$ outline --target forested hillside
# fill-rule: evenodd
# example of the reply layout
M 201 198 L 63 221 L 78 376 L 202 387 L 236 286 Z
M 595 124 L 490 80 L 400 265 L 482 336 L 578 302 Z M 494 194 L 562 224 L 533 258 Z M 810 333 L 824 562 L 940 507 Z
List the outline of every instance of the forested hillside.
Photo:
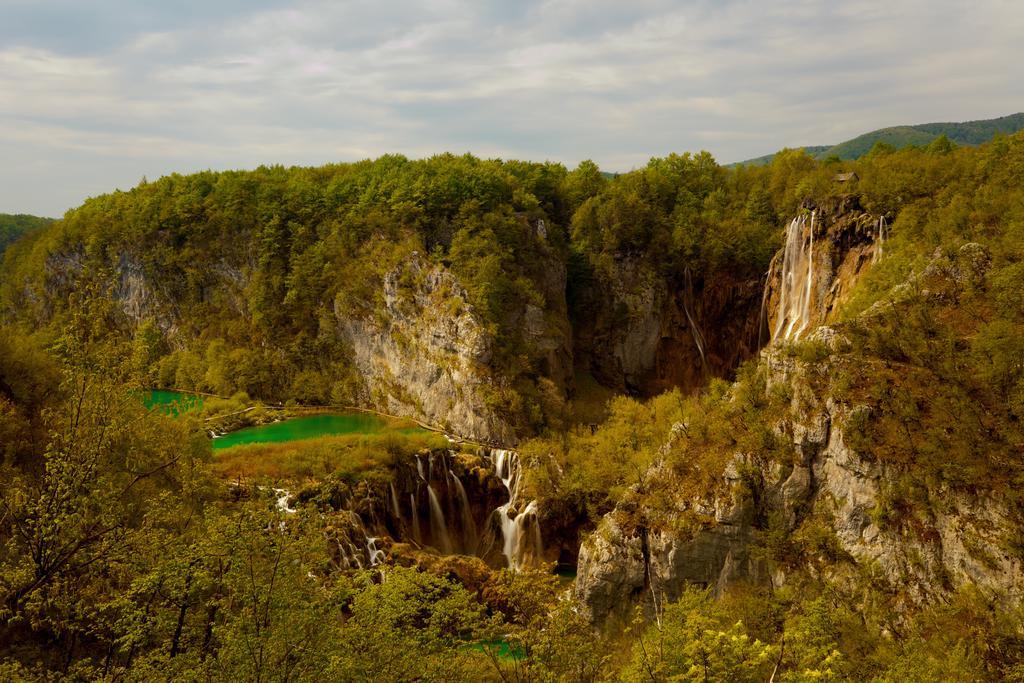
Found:
M 0 214 L 0 257 L 8 246 L 24 234 L 34 229 L 43 227 L 53 222 L 53 219 L 43 218 L 22 214 Z
M 447 155 L 419 161 L 393 156 L 352 164 L 172 176 L 94 199 L 8 248 L 0 280 L 0 678 L 7 680 L 265 680 L 992 681 L 1024 679 L 1024 522 L 1020 494 L 1024 480 L 1024 132 L 971 148 L 939 142 L 899 151 L 879 146 L 856 161 L 818 161 L 803 151 L 783 151 L 764 167 L 721 168 L 708 153 L 671 155 L 611 180 L 589 161 L 576 167 Z M 216 449 L 220 425 L 277 419 L 304 406 L 357 406 L 416 418 L 453 438 L 413 430 Z M 206 404 L 176 415 L 144 406 L 140 396 L 153 387 L 204 392 Z
M 943 136 L 956 145 L 976 146 L 992 140 L 996 135 L 1009 135 L 1024 129 L 1024 112 L 992 119 L 962 122 L 945 122 L 887 127 L 863 134 L 835 145 L 810 146 L 803 148 L 816 159 L 823 160 L 833 157 L 843 160 L 855 160 L 865 155 L 878 143 L 896 149 L 912 146 L 924 147 Z M 740 164 L 761 165 L 770 163 L 774 155 L 766 155 L 745 161 Z
M 561 166 L 446 156 L 416 162 L 397 156 L 348 165 L 172 176 L 123 192 L 92 199 L 47 231 L 20 245 L 3 278 L 7 315 L 31 325 L 59 324 L 67 312 L 62 302 L 85 281 L 111 288 L 124 313 L 118 329 L 148 343 L 145 381 L 153 386 L 231 394 L 241 391 L 264 400 L 381 406 L 438 423 L 447 415 L 453 428 L 487 440 L 532 433 L 565 419 L 565 402 L 574 388 L 572 320 L 585 315 L 607 329 L 622 314 L 632 318 L 636 284 L 626 281 L 622 299 L 589 302 L 592 282 L 620 281 L 620 263 L 659 281 L 659 289 L 683 288 L 685 272 L 696 290 L 721 273 L 757 281 L 775 248 L 777 215 L 794 211 L 800 158 L 769 169 L 728 173 L 703 153 L 655 159 L 645 168 L 610 182 L 589 162 L 570 172 Z M 646 379 L 654 367 L 653 355 L 637 368 L 594 370 L 607 384 L 646 393 L 666 383 Z M 373 364 L 377 358 L 405 355 L 411 347 L 419 359 L 416 374 Z M 444 402 L 437 394 L 452 394 L 455 376 L 466 393 L 464 401 Z M 734 361 L 718 363 L 717 374 L 728 374 Z M 445 328 L 454 315 L 459 330 Z

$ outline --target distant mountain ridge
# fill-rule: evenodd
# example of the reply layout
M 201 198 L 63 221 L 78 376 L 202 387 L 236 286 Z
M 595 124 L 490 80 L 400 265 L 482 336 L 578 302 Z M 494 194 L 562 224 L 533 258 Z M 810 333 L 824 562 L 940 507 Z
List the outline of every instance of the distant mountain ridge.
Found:
M 962 122 L 942 122 L 888 127 L 869 132 L 835 145 L 804 146 L 805 150 L 816 159 L 825 159 L 833 155 L 844 160 L 854 160 L 866 154 L 878 142 L 883 142 L 897 148 L 926 145 L 942 135 L 958 145 L 976 146 L 990 140 L 997 134 L 1011 134 L 1024 129 L 1024 112 L 991 119 Z M 734 163 L 730 166 L 747 165 L 767 165 L 774 159 L 775 153 Z

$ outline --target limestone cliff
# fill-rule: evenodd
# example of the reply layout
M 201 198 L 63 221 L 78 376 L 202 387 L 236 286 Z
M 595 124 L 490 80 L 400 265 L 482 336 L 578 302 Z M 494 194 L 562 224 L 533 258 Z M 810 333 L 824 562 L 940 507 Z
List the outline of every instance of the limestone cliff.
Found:
M 791 442 L 795 456 L 793 463 L 763 462 L 739 452 L 721 476 L 721 489 L 703 500 L 676 500 L 679 514 L 696 510 L 704 519 L 700 529 L 688 534 L 636 525 L 634 520 L 647 518 L 644 510 L 618 509 L 604 519 L 598 531 L 582 546 L 574 595 L 588 615 L 597 622 L 619 614 L 637 599 L 652 609 L 659 601 L 675 599 L 688 584 L 720 590 L 737 581 L 779 587 L 794 572 L 808 569 L 772 559 L 763 542 L 771 523 L 782 524 L 781 532 L 791 535 L 808 528 L 823 528 L 836 544 L 836 555 L 826 563 L 821 577 L 839 590 L 854 591 L 858 573 L 873 572 L 874 582 L 886 585 L 896 608 L 938 602 L 960 587 L 970 586 L 1017 603 L 1024 601 L 1024 567 L 1019 554 L 1010 550 L 1022 521 L 1020 512 L 993 493 L 959 489 L 939 481 L 921 482 L 929 502 L 902 523 L 890 523 L 884 515 L 889 486 L 906 473 L 901 467 L 877 460 L 849 446 L 848 431 L 871 408 L 816 393 L 811 376 L 820 372 L 821 361 L 806 363 L 773 346 L 761 356 L 770 387 L 783 384 L 792 394 L 791 404 L 775 429 Z M 834 357 L 842 356 L 843 339 L 825 326 L 814 333 L 812 340 L 827 346 Z
M 818 325 L 830 316 L 880 247 L 877 219 L 862 213 L 853 198 L 842 198 L 811 228 L 808 220 L 802 238 L 812 234 L 818 239 L 817 271 L 797 289 L 812 292 L 805 353 L 782 341 L 795 336 L 784 334 L 762 352 L 757 366 L 767 395 L 787 397 L 771 418 L 775 434 L 788 444 L 791 457 L 767 459 L 738 451 L 717 478 L 718 485 L 697 498 L 671 497 L 673 509 L 647 509 L 645 492 L 637 490 L 608 515 L 581 548 L 578 575 L 572 592 L 585 612 L 597 623 L 620 614 L 637 600 L 651 609 L 693 584 L 721 590 L 737 581 L 777 587 L 808 570 L 838 590 L 855 594 L 868 581 L 885 591 L 895 610 L 941 601 L 961 587 L 974 586 L 989 595 L 1019 604 L 1024 598 L 1024 569 L 1017 541 L 1024 520 L 1020 510 L 986 486 L 963 486 L 915 469 L 912 456 L 880 460 L 863 442 L 863 426 L 879 420 L 881 407 L 832 378 L 850 370 L 875 378 L 883 377 L 890 361 L 857 355 L 842 328 Z M 979 245 L 967 244 L 951 257 L 938 252 L 929 266 L 891 293 L 892 298 L 919 297 L 922 305 L 954 305 L 959 292 L 980 286 L 988 260 Z M 790 538 L 815 535 L 829 548 L 795 561 L 773 555 L 768 536 Z M 778 256 L 766 296 L 770 309 L 785 310 L 778 305 L 784 273 Z M 911 479 L 914 490 L 914 502 L 903 500 L 895 519 L 892 509 L 893 486 Z M 659 522 L 685 516 L 698 522 L 683 531 Z M 650 481 L 672 481 L 664 463 L 647 474 Z M 857 323 L 870 328 L 881 309 L 869 309 Z M 687 429 L 682 425 L 667 438 L 666 449 Z M 992 454 L 995 463 L 1011 454 Z
M 451 273 L 415 255 L 385 275 L 383 287 L 383 307 L 367 317 L 352 317 L 339 314 L 339 328 L 351 348 L 367 401 L 390 413 L 415 417 L 470 438 L 503 442 L 514 441 L 513 425 L 486 400 L 501 379 L 490 371 L 494 339 L 468 303 L 466 292 Z
M 757 351 L 757 316 L 763 287 L 759 278 L 743 278 L 719 271 L 697 281 L 686 271 L 669 276 L 659 274 L 643 259 L 625 256 L 596 272 L 581 285 L 574 302 L 574 346 L 578 368 L 591 374 L 604 386 L 635 395 L 650 396 L 675 387 L 691 390 L 704 385 L 710 376 L 727 377 L 742 362 Z

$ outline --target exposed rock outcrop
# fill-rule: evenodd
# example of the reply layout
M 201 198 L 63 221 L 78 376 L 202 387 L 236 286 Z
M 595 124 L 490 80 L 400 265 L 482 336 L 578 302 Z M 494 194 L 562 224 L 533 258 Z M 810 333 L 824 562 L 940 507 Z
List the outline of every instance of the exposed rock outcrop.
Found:
M 971 586 L 1018 603 L 1024 600 L 1024 562 L 1009 548 L 1022 516 L 993 494 L 955 489 L 940 482 L 921 482 L 932 504 L 917 511 L 909 523 L 887 524 L 884 519 L 888 483 L 897 481 L 903 472 L 895 465 L 882 463 L 851 448 L 845 434 L 856 416 L 869 408 L 817 395 L 807 374 L 818 370 L 774 347 L 764 354 L 769 386 L 784 385 L 793 395 L 791 407 L 776 428 L 791 441 L 796 458 L 792 464 L 758 463 L 738 453 L 735 460 L 749 469 L 742 481 L 730 467 L 721 475 L 728 494 L 708 502 L 680 501 L 680 512 L 697 507 L 715 511 L 705 525 L 689 538 L 666 531 L 620 527 L 616 510 L 582 548 L 574 594 L 590 617 L 598 622 L 618 613 L 633 600 L 639 599 L 649 607 L 678 596 L 687 584 L 721 589 L 736 581 L 776 586 L 787 581 L 787 567 L 769 564 L 758 548 L 760 533 L 768 531 L 768 519 L 782 519 L 785 533 L 793 533 L 805 523 L 826 524 L 845 559 L 836 565 L 834 575 L 823 577 L 846 589 L 850 577 L 838 568 L 874 568 L 877 577 L 888 583 L 897 603 L 920 605 L 942 600 L 959 587 Z M 830 328 L 819 328 L 812 337 L 836 353 L 843 340 Z
M 762 350 L 760 363 L 769 391 L 790 398 L 774 428 L 792 447 L 793 460 L 764 462 L 739 452 L 720 476 L 721 486 L 705 500 L 677 500 L 678 514 L 700 512 L 700 528 L 690 533 L 644 527 L 644 520 L 667 517 L 664 510 L 648 515 L 633 502 L 610 513 L 582 547 L 574 595 L 586 613 L 597 623 L 619 614 L 638 600 L 649 610 L 679 594 L 689 584 L 721 589 L 737 581 L 777 586 L 788 581 L 793 572 L 807 569 L 770 560 L 762 541 L 769 529 L 791 535 L 810 524 L 831 536 L 837 555 L 828 561 L 820 578 L 843 590 L 855 590 L 858 572 L 870 572 L 874 581 L 886 586 L 897 607 L 921 605 L 943 600 L 960 587 L 971 586 L 1016 604 L 1024 600 L 1024 563 L 1015 548 L 1023 515 L 991 492 L 948 485 L 939 478 L 915 482 L 922 500 L 909 517 L 896 522 L 886 517 L 891 485 L 907 475 L 906 465 L 878 459 L 852 446 L 851 430 L 873 418 L 873 407 L 826 389 L 820 378 L 845 361 L 863 365 L 865 359 L 845 358 L 850 343 L 838 329 L 820 326 L 843 300 L 877 249 L 878 219 L 862 213 L 852 197 L 822 209 L 823 221 L 815 226 L 820 272 L 813 278 L 812 330 L 806 337 L 826 356 L 804 360 L 779 343 Z M 989 258 L 978 245 L 967 244 L 952 258 L 937 253 L 931 264 L 902 289 L 938 304 L 955 303 L 960 294 L 983 281 Z M 782 275 L 777 256 L 767 291 L 770 311 L 776 303 Z M 657 466 L 648 477 L 660 477 Z
M 720 270 L 699 281 L 685 272 L 669 278 L 657 273 L 642 259 L 625 256 L 611 263 L 609 269 L 596 271 L 590 283 L 576 294 L 574 310 L 574 345 L 578 368 L 591 374 L 604 386 L 637 395 L 650 396 L 675 387 L 692 390 L 705 384 L 709 376 L 726 377 L 757 350 L 757 317 L 763 288 L 759 278 L 738 278 Z
M 469 438 L 505 442 L 514 440 L 514 427 L 484 399 L 497 379 L 489 370 L 494 341 L 483 323 L 470 307 L 465 290 L 451 273 L 415 255 L 385 275 L 383 287 L 383 307 L 368 317 L 349 317 L 339 314 L 339 326 L 350 347 L 369 402 L 392 414 L 413 416 L 444 427 Z

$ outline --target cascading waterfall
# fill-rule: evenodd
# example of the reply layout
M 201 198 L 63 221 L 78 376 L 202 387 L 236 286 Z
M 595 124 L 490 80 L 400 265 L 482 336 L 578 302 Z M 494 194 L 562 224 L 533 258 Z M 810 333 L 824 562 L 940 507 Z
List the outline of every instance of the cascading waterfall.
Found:
M 537 514 L 536 501 L 532 501 L 517 515 L 513 517 L 510 513 L 517 499 L 520 468 L 518 456 L 511 451 L 495 449 L 491 456 L 495 466 L 495 472 L 507 489 L 510 499 L 495 511 L 503 537 L 502 551 L 509 568 L 513 570 L 521 569 L 530 557 L 539 558 L 542 552 L 542 542 Z
M 802 214 L 791 221 L 787 230 L 783 257 L 777 318 L 771 339 L 798 340 L 810 323 L 811 313 L 811 305 L 814 287 L 814 236 L 816 212 L 811 212 L 809 228 L 806 214 Z
M 376 566 L 386 561 L 391 540 L 413 542 L 417 547 L 432 546 L 441 554 L 459 553 L 479 556 L 490 563 L 503 563 L 511 569 L 518 570 L 540 559 L 543 549 L 537 501 L 523 501 L 520 486 L 522 472 L 518 455 L 512 451 L 494 448 L 488 455 L 494 477 L 500 480 L 508 498 L 504 503 L 491 508 L 486 529 L 480 526 L 481 502 L 500 495 L 482 476 L 478 481 L 475 473 L 461 480 L 454 468 L 455 452 L 416 456 L 416 469 L 406 476 L 388 482 L 386 490 L 368 489 L 360 500 L 344 499 L 343 524 L 331 524 L 328 532 L 340 566 L 353 569 Z M 284 513 L 296 512 L 288 504 L 290 494 L 285 489 L 273 489 L 275 506 Z M 408 495 L 408 510 L 402 502 L 403 495 Z
M 772 328 L 768 328 L 768 315 L 773 284 L 771 276 L 774 266 L 769 271 L 763 294 L 758 332 L 758 345 L 764 345 L 763 331 L 768 330 L 768 343 L 778 340 L 791 341 L 799 340 L 811 325 L 815 309 L 815 287 L 821 283 L 816 282 L 815 239 L 817 211 L 812 211 L 809 215 L 805 213 L 794 217 L 787 227 L 778 284 L 778 299 L 775 322 Z M 879 216 L 875 224 L 872 236 L 874 244 L 872 263 L 877 263 L 883 256 L 885 243 L 888 237 L 888 226 L 885 216 Z
M 289 514 L 293 514 L 297 511 L 289 505 L 290 494 L 288 490 L 279 488 L 274 488 L 273 491 L 275 495 L 275 505 L 278 510 Z
M 446 554 L 452 554 L 452 547 L 447 527 L 442 509 L 432 486 L 428 483 L 427 488 L 429 501 L 430 513 L 430 523 L 432 536 L 435 542 L 440 544 L 439 550 Z
M 379 564 L 384 561 L 385 557 L 384 551 L 376 547 L 377 537 L 369 537 L 366 539 L 367 545 L 367 551 L 371 567 Z
M 459 507 L 461 511 L 461 515 L 463 530 L 464 550 L 466 554 L 475 554 L 477 550 L 477 532 L 467 494 L 463 485 L 459 478 L 449 468 L 448 473 L 450 480 L 454 483 L 458 497 Z

